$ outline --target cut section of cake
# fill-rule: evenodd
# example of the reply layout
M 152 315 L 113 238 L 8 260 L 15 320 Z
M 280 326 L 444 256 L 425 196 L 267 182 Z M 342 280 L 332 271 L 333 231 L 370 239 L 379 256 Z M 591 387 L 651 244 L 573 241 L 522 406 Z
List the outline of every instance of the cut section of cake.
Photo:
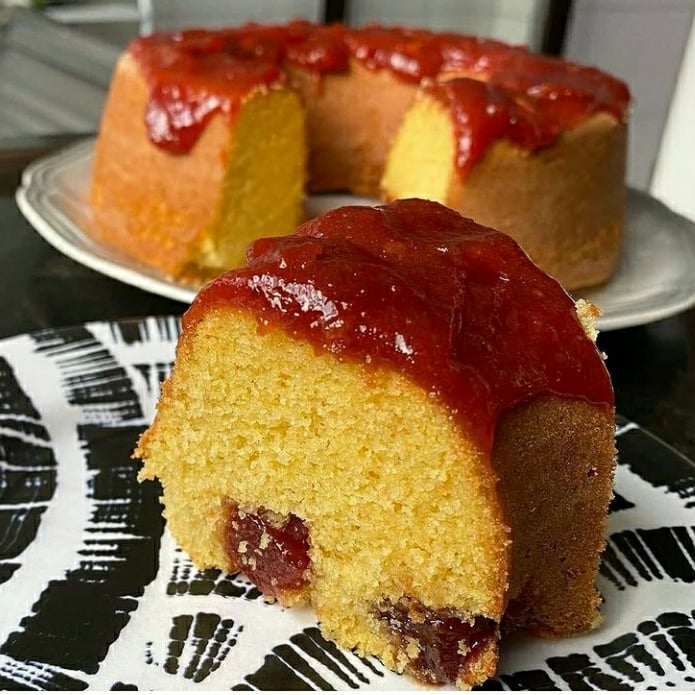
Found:
M 286 86 L 284 75 L 271 65 L 252 63 L 214 52 L 189 60 L 190 45 L 184 53 L 165 43 L 160 46 L 149 43 L 144 56 L 138 54 L 138 44 L 121 58 L 111 87 L 96 148 L 91 194 L 96 236 L 145 264 L 153 264 L 165 274 L 198 282 L 243 262 L 246 245 L 259 236 L 289 234 L 301 220 L 306 173 L 305 114 L 298 95 Z
M 558 106 L 562 99 L 557 94 L 555 99 L 526 98 L 502 85 L 465 78 L 458 78 L 425 87 L 405 116 L 388 156 L 382 182 L 383 197 L 388 200 L 407 197 L 418 197 L 439 201 L 467 216 L 513 236 L 537 264 L 571 290 L 601 283 L 609 278 L 617 262 L 622 244 L 625 190 L 626 129 L 620 118 L 596 101 L 592 108 L 581 100 L 581 92 L 565 96 L 566 105 Z
M 325 635 L 345 648 L 381 658 L 386 666 L 427 683 L 452 683 L 467 689 L 495 674 L 501 633 L 520 628 L 547 635 L 567 635 L 596 625 L 599 600 L 595 585 L 614 468 L 614 417 L 612 388 L 602 358 L 590 337 L 591 311 L 584 307 L 581 320 L 574 303 L 557 282 L 536 267 L 512 239 L 431 201 L 405 200 L 376 208 L 354 206 L 336 209 L 301 226 L 293 236 L 257 240 L 249 249 L 247 265 L 224 274 L 204 288 L 187 311 L 171 377 L 165 382 L 154 422 L 141 438 L 135 455 L 143 460 L 141 479 L 160 479 L 168 528 L 198 566 L 245 572 L 264 594 L 287 605 L 311 603 Z
M 300 93 L 307 112 L 309 192 L 314 193 L 344 191 L 376 198 L 380 196 L 380 183 L 389 150 L 404 114 L 410 105 L 417 90 L 417 85 L 400 79 L 390 70 L 371 71 L 356 60 L 351 60 L 345 72 L 325 74 L 319 79 L 310 70 L 289 69 L 289 81 Z

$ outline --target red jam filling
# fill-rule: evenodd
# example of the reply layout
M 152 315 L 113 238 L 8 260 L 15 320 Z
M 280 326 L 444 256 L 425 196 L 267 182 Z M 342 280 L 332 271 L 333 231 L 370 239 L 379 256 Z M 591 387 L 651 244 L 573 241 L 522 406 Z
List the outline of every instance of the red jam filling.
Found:
M 612 408 L 613 392 L 604 362 L 577 319 L 573 301 L 557 282 L 535 266 L 512 238 L 480 225 L 437 203 L 412 199 L 373 208 L 352 206 L 336 209 L 302 225 L 294 236 L 258 240 L 249 247 L 247 265 L 222 275 L 202 289 L 184 316 L 184 331 L 193 331 L 197 322 L 218 305 L 250 310 L 257 317 L 260 332 L 275 327 L 341 360 L 357 362 L 402 373 L 446 405 L 465 433 L 478 442 L 482 452 L 491 452 L 497 417 L 506 409 L 538 394 L 555 394 Z
M 298 590 L 307 585 L 306 572 L 309 565 L 309 535 L 307 527 L 300 518 L 292 514 L 287 517 L 282 518 L 262 508 L 252 513 L 241 511 L 236 504 L 228 504 L 229 524 L 227 536 L 227 551 L 233 564 L 250 579 L 264 595 L 279 598 L 283 591 Z
M 400 650 L 409 656 L 408 671 L 419 680 L 431 684 L 454 683 L 465 670 L 468 663 L 474 660 L 484 648 L 497 639 L 497 624 L 490 619 L 478 616 L 470 620 L 463 619 L 452 610 L 447 608 L 435 610 L 426 607 L 412 599 L 404 598 L 395 603 L 383 600 L 375 612 L 379 619 L 384 622 L 392 638 Z M 417 655 L 413 655 L 413 647 L 417 647 Z
M 170 34 L 162 33 L 136 39 L 130 47 L 151 87 L 146 120 L 152 142 L 173 153 L 188 152 L 213 114 L 220 112 L 233 117 L 244 97 L 258 87 L 269 87 L 283 80 L 283 67 L 290 65 L 321 74 L 346 72 L 351 57 L 370 69 L 387 69 L 403 80 L 415 83 L 449 73 L 479 78 L 531 104 L 539 138 L 523 137 L 517 144 L 532 149 L 550 144 L 556 136 L 595 112 L 606 111 L 624 122 L 630 97 L 626 84 L 596 69 L 530 53 L 524 48 L 452 33 L 437 33 L 425 30 L 374 25 L 352 30 L 338 24 L 325 26 L 297 20 L 284 25 L 247 25 L 219 30 L 193 30 Z M 513 120 L 472 118 L 469 127 L 475 129 L 475 141 L 485 144 L 517 132 Z M 486 105 L 484 92 L 465 91 L 457 108 L 460 113 L 467 107 L 464 98 L 472 98 L 471 109 L 477 113 Z M 456 157 L 462 171 L 470 166 L 462 149 Z

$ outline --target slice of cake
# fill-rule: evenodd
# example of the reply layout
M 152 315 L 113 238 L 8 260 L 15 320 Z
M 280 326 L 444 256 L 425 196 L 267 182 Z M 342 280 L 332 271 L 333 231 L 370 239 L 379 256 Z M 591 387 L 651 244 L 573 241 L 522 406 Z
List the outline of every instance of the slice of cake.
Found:
M 289 234 L 301 220 L 306 164 L 304 110 L 297 94 L 287 87 L 283 73 L 273 66 L 209 50 L 210 37 L 202 33 L 199 51 L 191 34 L 184 49 L 162 37 L 161 45 L 154 36 L 136 41 L 120 60 L 112 82 L 96 147 L 91 195 L 95 221 L 94 231 L 102 240 L 171 276 L 196 282 L 242 263 L 248 243 L 259 236 Z
M 594 68 L 531 53 L 526 48 L 454 33 L 403 27 L 326 25 L 295 21 L 277 25 L 247 24 L 215 30 L 190 30 L 135 38 L 116 66 L 97 141 L 91 196 L 95 233 L 115 247 L 181 282 L 193 275 L 210 280 L 216 272 L 241 263 L 247 242 L 258 236 L 289 233 L 299 221 L 301 192 L 349 192 L 387 200 L 414 196 L 434 199 L 515 237 L 541 267 L 570 289 L 606 281 L 615 267 L 621 243 L 623 222 L 625 145 L 630 94 L 624 83 Z
M 173 373 L 165 383 L 154 422 L 141 438 L 135 455 L 143 460 L 141 479 L 160 479 L 168 528 L 198 566 L 245 572 L 264 594 L 286 604 L 311 603 L 324 633 L 344 647 L 380 657 L 389 668 L 406 672 L 427 683 L 454 683 L 465 689 L 495 674 L 500 633 L 516 628 L 549 635 L 565 635 L 594 626 L 600 597 L 594 588 L 614 470 L 614 419 L 612 387 L 601 356 L 587 334 L 592 320 L 586 306 L 581 321 L 574 304 L 558 283 L 536 267 L 512 239 L 432 202 L 405 199 L 379 208 L 353 206 L 337 209 L 301 226 L 293 236 L 256 241 L 249 249 L 247 265 L 223 275 L 202 290 L 186 314 Z

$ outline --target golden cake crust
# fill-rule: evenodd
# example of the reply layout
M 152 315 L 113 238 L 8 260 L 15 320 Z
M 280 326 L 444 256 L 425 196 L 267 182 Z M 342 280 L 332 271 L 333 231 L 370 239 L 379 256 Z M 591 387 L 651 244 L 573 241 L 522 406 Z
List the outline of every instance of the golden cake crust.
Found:
M 146 263 L 153 263 L 166 273 L 175 273 L 193 257 L 219 202 L 230 135 L 223 118 L 219 116 L 211 121 L 194 149 L 185 157 L 174 157 L 150 143 L 144 118 L 149 92 L 149 88 L 133 56 L 126 52 L 118 61 L 105 107 L 95 154 L 91 196 L 95 223 L 94 232 L 101 238 Z
M 98 238 L 149 266 L 197 286 L 231 266 L 242 264 L 247 243 L 261 234 L 287 234 L 300 222 L 305 175 L 305 136 L 304 113 L 296 93 L 281 84 L 260 85 L 243 96 L 239 109 L 232 119 L 224 113 L 214 113 L 190 151 L 183 155 L 175 155 L 151 143 L 144 117 L 151 90 L 134 56 L 126 52 L 118 61 L 105 107 L 96 147 L 90 194 L 93 217 L 92 231 Z M 256 125 L 274 128 L 272 138 L 261 131 L 250 149 L 245 139 L 255 136 Z

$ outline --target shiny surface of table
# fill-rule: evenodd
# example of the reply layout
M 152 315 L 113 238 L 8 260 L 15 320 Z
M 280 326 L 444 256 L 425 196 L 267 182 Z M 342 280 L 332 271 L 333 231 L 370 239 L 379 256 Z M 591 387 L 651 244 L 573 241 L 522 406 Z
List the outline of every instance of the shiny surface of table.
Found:
M 19 177 L 19 169 L 24 162 L 18 159 L 16 172 L 8 172 L 0 186 L 0 272 L 4 309 L 0 316 L 0 338 L 50 327 L 63 327 L 95 320 L 115 320 L 154 315 L 181 314 L 187 305 L 145 292 L 99 274 L 63 256 L 42 239 L 22 216 L 14 200 L 14 186 Z M 598 346 L 608 355 L 607 363 L 613 379 L 618 413 L 641 425 L 690 458 L 695 460 L 695 308 L 664 320 L 641 326 L 601 333 Z M 37 149 L 27 148 L 27 158 L 42 149 L 37 145 Z

